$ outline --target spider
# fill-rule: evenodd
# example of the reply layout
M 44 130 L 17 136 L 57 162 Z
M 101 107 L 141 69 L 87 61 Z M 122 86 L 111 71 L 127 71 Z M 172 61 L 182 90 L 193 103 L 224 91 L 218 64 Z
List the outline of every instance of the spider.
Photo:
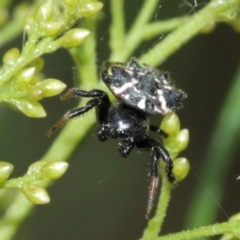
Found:
M 148 217 L 153 207 L 154 200 L 159 180 L 158 165 L 159 157 L 165 161 L 166 165 L 165 171 L 169 181 L 175 184 L 177 180 L 172 172 L 173 164 L 172 160 L 168 152 L 161 143 L 153 139 L 148 136 L 148 130 L 152 131 L 164 137 L 168 136 L 164 131 L 157 127 L 150 124 L 148 120 L 148 116 L 159 114 L 163 115 L 178 109 L 182 106 L 182 102 L 187 96 L 184 91 L 175 88 L 169 77 L 168 72 L 161 72 L 146 65 L 141 67 L 135 58 L 131 58 L 126 64 L 118 62 L 105 62 L 102 70 L 101 77 L 106 85 L 120 102 L 112 105 L 106 92 L 96 89 L 90 91 L 86 91 L 75 88 L 69 89 L 67 93 L 63 96 L 64 99 L 74 97 L 92 98 L 85 106 L 68 112 L 57 122 L 55 126 L 46 133 L 46 138 L 50 137 L 52 133 L 70 119 L 74 118 L 83 114 L 96 107 L 96 117 L 100 127 L 96 133 L 96 137 L 103 142 L 110 138 L 118 139 L 119 143 L 118 151 L 121 156 L 125 158 L 129 155 L 131 151 L 135 146 L 140 150 L 147 150 L 151 152 L 150 171 L 150 183 L 146 217 Z

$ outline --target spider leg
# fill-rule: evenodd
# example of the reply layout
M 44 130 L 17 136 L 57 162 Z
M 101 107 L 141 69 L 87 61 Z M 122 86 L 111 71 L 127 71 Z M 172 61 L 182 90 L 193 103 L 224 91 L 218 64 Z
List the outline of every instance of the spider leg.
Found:
M 96 107 L 97 105 L 96 113 L 98 122 L 101 123 L 103 122 L 108 112 L 111 103 L 109 99 L 107 94 L 103 91 L 97 89 L 89 91 L 86 91 L 75 88 L 71 88 L 73 89 L 69 89 L 69 90 L 63 97 L 63 99 L 66 99 L 70 97 L 83 97 L 98 98 L 100 102 L 99 104 L 95 105 Z
M 164 136 L 162 137 L 167 138 L 168 136 L 168 134 L 166 132 L 159 128 L 155 126 L 151 125 L 149 127 L 150 130 L 158 134 Z
M 89 101 L 87 103 L 84 107 L 79 108 L 72 111 L 67 112 L 46 134 L 45 137 L 48 138 L 51 136 L 54 131 L 64 125 L 68 120 L 81 115 L 87 112 L 91 109 L 102 104 L 102 100 L 101 98 L 97 98 Z
M 148 201 L 146 214 L 146 218 L 148 218 L 151 211 L 152 210 L 158 184 L 159 180 L 158 167 L 158 161 L 160 157 L 166 162 L 166 173 L 170 182 L 175 183 L 176 183 L 176 179 L 172 172 L 173 165 L 172 160 L 167 151 L 160 143 L 150 138 L 146 137 L 142 139 L 136 143 L 137 148 L 144 150 L 148 150 L 151 151 L 150 173 L 151 178 L 150 182 L 149 191 Z
M 103 98 L 107 96 L 108 95 L 104 92 L 100 90 L 96 90 L 86 91 L 75 88 L 72 88 L 68 90 L 65 94 L 61 96 L 61 100 L 65 101 L 66 100 L 69 98 L 74 97 L 87 97 L 96 98 L 98 97 Z
M 135 146 L 135 142 L 134 138 L 130 138 L 132 137 L 125 139 L 120 142 L 120 147 L 119 145 L 118 151 L 121 156 L 125 158 L 129 155 L 131 151 L 134 147 Z
M 54 131 L 64 125 L 66 121 L 75 117 L 83 114 L 91 109 L 95 107 L 97 107 L 96 112 L 98 122 L 100 123 L 104 120 L 106 115 L 107 115 L 109 108 L 111 104 L 109 100 L 108 95 L 104 92 L 100 90 L 96 90 L 86 91 L 75 88 L 73 88 L 68 90 L 68 92 L 64 95 L 62 99 L 64 100 L 71 97 L 90 97 L 95 99 L 89 100 L 85 106 L 72 111 L 67 112 L 54 126 L 54 127 L 49 130 L 44 137 L 48 138 L 51 136 Z

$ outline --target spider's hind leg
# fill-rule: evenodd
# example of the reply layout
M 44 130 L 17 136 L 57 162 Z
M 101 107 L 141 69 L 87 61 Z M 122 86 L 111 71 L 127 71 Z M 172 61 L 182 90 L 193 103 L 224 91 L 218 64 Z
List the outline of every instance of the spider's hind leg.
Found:
M 170 182 L 175 183 L 176 183 L 176 179 L 173 173 L 172 172 L 173 165 L 172 160 L 167 150 L 158 142 L 148 137 L 145 137 L 145 138 L 141 140 L 136 143 L 137 148 L 141 149 L 142 150 L 147 150 L 151 151 L 150 173 L 151 178 L 150 182 L 149 191 L 148 201 L 146 214 L 146 218 L 148 218 L 151 211 L 153 207 L 155 197 L 158 185 L 159 180 L 158 165 L 158 161 L 160 157 L 166 162 L 166 173 Z

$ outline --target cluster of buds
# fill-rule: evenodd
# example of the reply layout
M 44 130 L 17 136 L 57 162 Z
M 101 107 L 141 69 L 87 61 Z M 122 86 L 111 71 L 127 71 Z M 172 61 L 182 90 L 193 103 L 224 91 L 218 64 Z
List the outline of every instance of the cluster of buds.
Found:
M 61 161 L 48 162 L 46 161 L 40 161 L 33 163 L 29 168 L 26 175 L 22 178 L 31 179 L 33 179 L 33 177 L 35 181 L 44 180 L 55 180 L 61 177 L 66 171 L 68 167 L 68 163 Z M 45 188 L 44 188 L 39 185 L 33 183 L 35 182 L 31 180 L 30 182 L 27 181 L 19 188 L 29 201 L 35 204 L 46 204 L 50 202 L 50 198 Z
M 49 97 L 56 95 L 63 91 L 66 86 L 60 81 L 53 78 L 42 80 L 39 72 L 42 68 L 45 62 L 39 57 L 45 53 L 49 53 L 63 47 L 69 49 L 80 45 L 90 34 L 89 30 L 81 28 L 72 28 L 78 19 L 84 17 L 90 17 L 96 14 L 102 8 L 103 4 L 94 0 L 62 0 L 61 3 L 57 2 L 53 3 L 53 0 L 46 0 L 36 9 L 28 14 L 25 19 L 25 31 L 28 35 L 28 39 L 24 46 L 22 52 L 15 48 L 7 51 L 3 57 L 3 67 L 0 69 L 1 73 L 0 77 L 1 79 L 0 100 L 14 105 L 27 116 L 32 117 L 42 117 L 46 116 L 45 110 L 39 102 L 42 98 Z
M 47 0 L 38 7 L 35 11 L 28 14 L 25 20 L 25 30 L 28 35 L 30 40 L 34 40 L 42 38 L 51 37 L 58 41 L 57 47 L 61 46 L 68 49 L 79 45 L 89 36 L 90 32 L 89 30 L 81 28 L 76 28 L 70 29 L 76 22 L 80 18 L 87 17 L 91 17 L 98 13 L 101 9 L 103 5 L 102 3 L 97 1 L 91 0 L 79 1 L 81 0 L 61 0 L 61 8 L 54 5 L 52 0 Z M 57 45 L 49 43 L 49 51 L 55 50 L 56 46 Z
M 182 157 L 181 158 L 177 158 L 180 152 L 181 152 L 186 149 L 187 146 L 189 142 L 189 131 L 186 129 L 180 129 L 180 121 L 178 117 L 175 113 L 169 113 L 162 120 L 160 128 L 169 135 L 168 136 L 168 137 L 163 140 L 164 141 L 164 145 L 173 159 L 173 173 L 175 176 L 178 182 L 183 180 L 187 175 L 190 169 L 190 165 L 187 159 Z M 161 174 L 165 174 L 165 168 L 164 163 L 161 163 L 160 168 L 160 172 Z
M 22 177 L 8 180 L 8 176 L 9 177 L 13 169 L 13 165 L 9 163 L 5 162 L 0 162 L 0 186 L 7 188 L 16 188 L 20 190 L 26 197 L 29 201 L 35 204 L 46 204 L 50 202 L 50 198 L 45 188 L 41 186 L 41 183 L 58 179 L 65 173 L 68 167 L 68 163 L 61 161 L 55 161 L 51 162 L 47 161 L 39 161 L 32 164 L 29 168 L 26 174 Z
M 14 105 L 21 111 L 25 114 L 30 117 L 42 117 L 46 116 L 45 110 L 42 106 L 38 101 L 44 98 L 53 96 L 58 94 L 64 90 L 66 86 L 64 83 L 59 80 L 55 79 L 48 79 L 42 80 L 39 71 L 43 68 L 44 62 L 42 58 L 37 58 L 20 71 L 8 82 L 0 89 L 0 96 L 1 100 L 10 103 Z M 6 52 L 3 58 L 4 67 L 6 68 L 14 64 L 20 57 L 20 53 L 18 49 L 14 48 Z

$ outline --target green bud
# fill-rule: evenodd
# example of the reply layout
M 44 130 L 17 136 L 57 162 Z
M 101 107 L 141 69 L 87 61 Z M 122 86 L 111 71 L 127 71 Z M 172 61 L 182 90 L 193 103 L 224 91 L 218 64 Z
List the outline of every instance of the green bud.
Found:
M 61 1 L 63 8 L 72 9 L 76 8 L 77 5 L 79 0 L 63 0 Z
M 29 86 L 29 85 L 33 78 L 35 73 L 35 67 L 29 67 L 31 68 L 26 68 L 22 70 L 16 75 L 15 80 L 18 84 L 22 86 L 22 87 Z
M 42 177 L 47 180 L 54 180 L 60 178 L 66 171 L 68 167 L 68 163 L 66 162 L 58 161 L 54 161 L 56 162 L 49 162 L 42 167 L 41 172 Z
M 42 93 L 43 97 L 49 97 L 54 96 L 60 93 L 66 88 L 66 84 L 65 84 L 59 80 L 49 78 L 51 79 L 48 79 L 41 81 L 36 84 L 36 86 L 42 89 Z
M 30 165 L 28 169 L 27 174 L 39 174 L 43 166 L 49 162 L 45 161 L 41 161 L 43 160 L 35 162 L 34 163 Z
M 54 22 L 53 21 L 49 22 L 43 23 L 42 29 L 43 33 L 43 36 L 47 37 L 50 36 L 54 36 L 59 34 L 63 27 L 63 23 L 59 21 L 60 22 Z
M 5 162 L 1 161 L 0 164 L 0 186 L 5 183 L 5 182 L 8 178 L 12 172 L 14 167 L 13 165 L 7 162 Z
M 44 65 L 44 61 L 43 58 L 39 57 L 35 59 L 29 64 L 29 65 L 35 68 L 35 73 L 39 72 L 43 69 Z
M 97 1 L 93 1 L 91 2 L 91 1 L 89 2 L 85 5 L 83 9 L 80 10 L 80 14 L 85 17 L 90 17 L 95 15 L 102 9 L 103 5 L 103 3 Z
M 36 10 L 34 14 L 35 18 L 39 22 L 50 20 L 52 16 L 53 12 L 53 5 L 52 0 L 47 0 L 39 6 Z
M 72 29 L 65 33 L 65 34 L 62 38 L 62 46 L 67 49 L 75 47 L 79 45 L 84 42 L 85 39 L 90 35 L 90 31 L 85 29 L 77 28 L 73 29 Z
M 32 100 L 25 98 L 19 98 L 17 99 L 11 99 L 9 102 L 13 104 L 18 107 L 19 110 L 23 112 L 27 116 L 36 118 L 45 117 L 46 115 L 46 113 L 44 109 L 41 104 L 34 100 Z
M 178 158 L 173 161 L 173 173 L 177 179 L 178 182 L 183 180 L 188 174 L 190 169 L 190 165 L 188 160 L 185 158 Z
M 180 152 L 184 150 L 185 150 L 188 145 L 189 141 L 189 133 L 188 129 L 184 129 L 180 130 L 178 134 L 175 138 L 178 150 Z
M 32 31 L 36 24 L 36 22 L 34 18 L 34 14 L 32 12 L 28 12 L 28 13 L 25 18 L 24 21 L 24 29 L 28 34 Z
M 32 84 L 32 86 L 37 84 L 37 83 L 41 81 L 40 77 L 36 75 L 34 75 L 30 83 L 31 86 Z
M 230 217 L 230 221 L 240 220 L 240 213 L 237 213 L 235 214 Z
M 42 99 L 43 99 L 43 92 L 41 88 L 36 86 L 31 86 L 33 87 L 29 87 L 28 90 L 28 95 L 30 99 L 38 101 Z
M 15 64 L 20 55 L 20 53 L 19 49 L 15 48 L 13 48 L 9 50 L 4 54 L 3 59 L 3 63 L 8 65 L 12 65 Z
M 25 185 L 21 190 L 26 197 L 29 201 L 35 204 L 46 204 L 50 202 L 50 198 L 46 190 L 43 188 L 39 186 L 33 185 Z
M 173 113 L 169 113 L 165 115 L 161 123 L 160 128 L 166 132 L 169 136 L 170 137 L 175 135 L 179 132 L 180 128 L 180 121 L 177 115 L 178 114 Z
M 172 158 L 174 158 L 182 151 L 187 147 L 189 140 L 189 132 L 187 129 L 183 129 L 179 131 L 179 133 L 175 136 L 169 137 L 163 140 L 165 146 L 171 155 Z

